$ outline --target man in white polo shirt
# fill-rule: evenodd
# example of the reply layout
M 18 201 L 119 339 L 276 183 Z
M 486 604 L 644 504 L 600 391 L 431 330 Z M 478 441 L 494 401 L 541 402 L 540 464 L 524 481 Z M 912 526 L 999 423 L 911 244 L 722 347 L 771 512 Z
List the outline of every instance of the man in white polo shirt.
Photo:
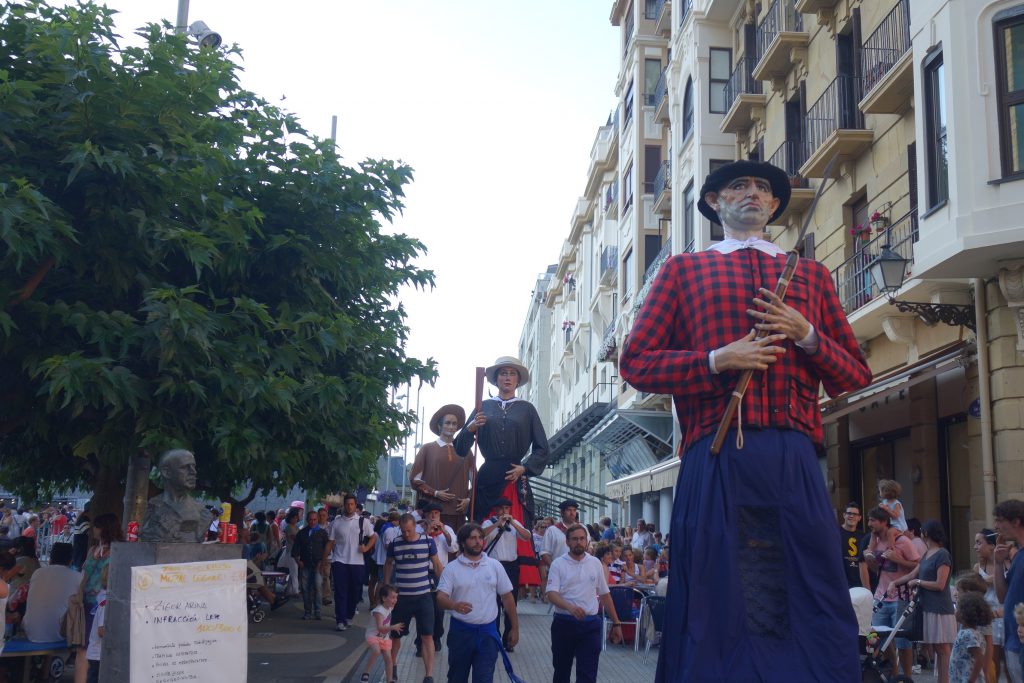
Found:
M 565 533 L 568 527 L 578 523 L 577 512 L 579 506 L 576 500 L 564 500 L 559 505 L 561 520 L 557 523 L 548 527 L 545 532 L 543 546 L 541 552 L 541 560 L 545 566 L 550 566 L 554 560 L 568 552 Z
M 577 683 L 596 683 L 598 666 L 602 643 L 602 618 L 598 609 L 599 600 L 612 622 L 611 638 L 614 643 L 621 640 L 621 625 L 609 592 L 602 563 L 586 551 L 590 535 L 583 525 L 575 524 L 565 529 L 568 553 L 554 560 L 549 569 L 547 588 L 547 599 L 555 607 L 551 629 L 551 646 L 554 671 L 552 683 L 569 683 L 575 660 Z
M 376 539 L 372 524 L 357 512 L 357 498 L 351 494 L 346 494 L 343 501 L 344 513 L 337 515 L 331 524 L 328 534 L 328 540 L 324 553 L 324 562 L 329 561 L 334 588 L 336 627 L 338 631 L 346 630 L 354 616 L 357 604 L 361 600 L 365 575 L 364 553 L 370 551 L 374 546 Z
M 476 523 L 468 523 L 459 530 L 457 538 L 463 553 L 446 567 L 442 574 L 438 588 L 438 605 L 444 609 L 452 611 L 448 640 L 449 658 L 448 683 L 468 683 L 471 671 L 473 683 L 494 681 L 494 668 L 501 645 L 496 624 L 498 615 L 497 596 L 512 624 L 506 640 L 513 647 L 519 642 L 518 617 L 513 596 L 513 586 L 500 562 L 484 554 L 483 531 Z
M 484 533 L 485 553 L 490 557 L 499 561 L 506 573 L 513 588 L 513 600 L 518 603 L 518 588 L 520 581 L 520 561 L 516 537 L 532 541 L 532 533 L 520 524 L 511 514 L 511 501 L 506 498 L 500 498 L 495 503 L 495 515 L 483 522 L 482 527 Z M 502 640 L 507 652 L 513 652 L 514 646 L 510 645 L 507 638 L 511 628 L 510 616 L 506 613 Z

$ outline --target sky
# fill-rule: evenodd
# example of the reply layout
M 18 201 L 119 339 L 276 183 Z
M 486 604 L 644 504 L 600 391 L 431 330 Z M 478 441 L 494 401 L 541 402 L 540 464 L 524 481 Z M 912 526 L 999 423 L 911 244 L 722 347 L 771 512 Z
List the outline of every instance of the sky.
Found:
M 619 63 L 619 30 L 609 23 L 611 0 L 523 0 L 502 3 L 486 0 L 190 0 L 189 21 L 203 20 L 229 44 L 236 43 L 243 49 L 242 86 L 296 114 L 311 134 L 329 137 L 332 115 L 338 117 L 337 146 L 348 164 L 368 158 L 400 159 L 414 168 L 416 180 L 407 188 L 406 209 L 390 229 L 422 240 L 429 252 L 416 263 L 435 272 L 436 287 L 428 292 L 405 291 L 400 298 L 409 316 L 408 356 L 436 359 L 439 375 L 435 386 L 412 387 L 409 409 L 414 411 L 417 398 L 427 421 L 439 406 L 454 402 L 472 409 L 475 367 L 491 365 L 498 356 L 515 355 L 536 276 L 557 260 L 578 198 L 583 192 L 593 139 L 616 104 L 614 89 Z M 164 19 L 173 22 L 178 10 L 176 0 L 110 0 L 119 33 L 127 38 L 137 26 Z M 414 452 L 415 436 L 408 445 L 409 458 Z

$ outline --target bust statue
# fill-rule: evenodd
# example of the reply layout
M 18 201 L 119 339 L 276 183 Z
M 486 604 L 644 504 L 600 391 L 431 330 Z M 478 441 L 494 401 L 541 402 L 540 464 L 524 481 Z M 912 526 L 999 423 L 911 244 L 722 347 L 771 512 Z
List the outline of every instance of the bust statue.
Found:
M 143 542 L 175 542 L 192 543 L 204 541 L 210 521 L 209 512 L 190 495 L 196 484 L 196 465 L 194 456 L 189 450 L 178 449 L 165 452 L 160 458 L 159 467 L 165 487 L 162 493 L 149 500 L 145 518 L 140 530 L 139 539 Z

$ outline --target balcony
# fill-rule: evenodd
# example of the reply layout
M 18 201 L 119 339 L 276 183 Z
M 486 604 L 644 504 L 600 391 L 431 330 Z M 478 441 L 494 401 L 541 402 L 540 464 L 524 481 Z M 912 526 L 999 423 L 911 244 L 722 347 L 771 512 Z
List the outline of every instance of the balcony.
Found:
M 599 280 L 602 286 L 613 286 L 616 279 L 618 264 L 618 246 L 605 246 L 601 255 Z
M 641 291 L 642 295 L 646 295 L 647 285 L 654 276 L 655 276 L 662 266 L 672 254 L 672 242 L 670 237 L 664 244 L 645 272 L 644 277 L 644 286 Z M 637 301 L 642 301 L 645 296 L 640 296 Z
M 793 0 L 774 0 L 768 11 L 756 28 L 757 48 L 760 58 L 753 70 L 753 77 L 759 80 L 775 80 L 786 77 L 793 64 L 793 49 L 801 50 L 806 48 L 809 42 L 809 34 L 804 30 L 802 14 L 796 11 L 793 5 Z
M 656 31 L 658 35 L 667 38 L 671 37 L 671 21 L 672 3 L 668 0 L 658 0 L 656 4 L 657 8 L 657 16 Z
M 597 356 L 597 362 L 613 362 L 615 359 L 615 355 L 617 348 L 616 335 L 615 337 L 616 327 L 614 320 L 607 325 L 602 339 L 602 343 Z
M 678 21 L 679 27 L 683 25 L 690 14 L 692 9 L 693 0 L 677 0 L 678 7 L 679 23 Z
M 911 45 L 909 4 L 908 0 L 900 0 L 866 40 L 861 51 L 861 66 L 863 77 L 863 97 L 859 106 L 864 113 L 899 113 L 908 107 L 913 99 L 913 75 Z
M 661 167 L 655 177 L 653 184 L 653 191 L 654 199 L 653 212 L 665 215 L 669 215 L 671 211 L 671 163 L 667 160 L 662 162 Z
M 769 163 L 786 171 L 790 179 L 791 197 L 787 206 L 779 217 L 773 223 L 777 225 L 785 225 L 791 217 L 803 214 L 813 200 L 815 190 L 808 187 L 807 179 L 800 175 L 799 170 L 805 159 L 806 153 L 806 148 L 802 140 L 787 140 L 769 157 Z
M 618 184 L 616 180 L 608 185 L 604 195 L 604 210 L 606 218 L 615 219 L 618 217 Z
M 904 258 L 912 260 L 914 256 L 913 246 L 918 240 L 918 217 L 916 209 L 900 218 L 886 230 L 870 241 L 859 246 L 857 252 L 832 272 L 841 302 L 847 314 L 867 304 L 880 294 L 869 271 L 870 263 L 880 251 L 883 244 L 888 244 L 892 250 Z
M 872 145 L 873 132 L 864 128 L 862 115 L 857 106 L 860 89 L 860 78 L 840 75 L 830 83 L 820 97 L 809 109 L 804 120 L 804 128 L 807 159 L 800 169 L 800 174 L 807 178 L 820 178 L 833 155 L 838 155 L 840 161 L 855 159 Z M 834 166 L 831 173 L 838 174 L 839 168 Z
M 763 92 L 762 83 L 753 77 L 752 72 L 757 61 L 755 57 L 745 57 L 739 61 L 725 86 L 726 113 L 720 125 L 721 132 L 739 134 L 745 132 L 753 123 L 755 119 L 763 116 L 763 108 L 766 102 L 766 96 Z
M 838 0 L 796 0 L 795 7 L 798 12 L 806 14 L 816 14 L 819 12 L 832 12 L 838 3 Z
M 668 93 L 668 68 L 666 67 L 661 73 L 654 94 L 654 118 L 655 122 L 665 124 L 669 123 L 669 113 L 667 91 Z

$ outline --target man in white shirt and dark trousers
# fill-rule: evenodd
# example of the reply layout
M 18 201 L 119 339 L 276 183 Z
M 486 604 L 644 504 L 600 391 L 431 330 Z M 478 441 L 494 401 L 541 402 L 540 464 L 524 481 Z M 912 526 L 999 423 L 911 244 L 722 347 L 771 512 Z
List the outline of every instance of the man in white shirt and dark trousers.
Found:
M 517 541 L 517 537 L 532 541 L 532 533 L 511 516 L 511 501 L 505 498 L 496 500 L 495 509 L 496 515 L 483 522 L 482 529 L 484 534 L 485 552 L 491 558 L 499 561 L 504 569 L 513 588 L 513 600 L 517 605 L 520 568 Z M 511 628 L 511 617 L 506 611 L 502 641 L 507 652 L 514 652 L 514 646 L 509 643 L 508 638 Z M 502 606 L 498 603 L 499 617 Z
M 336 516 L 330 527 L 327 545 L 324 552 L 324 562 L 330 561 L 331 575 L 334 587 L 334 599 L 336 622 L 336 630 L 341 631 L 346 630 L 354 616 L 357 605 L 362 597 L 365 575 L 364 554 L 372 549 L 376 540 L 371 523 L 358 513 L 356 496 L 347 493 L 343 499 L 344 512 Z
M 555 607 L 551 629 L 551 643 L 554 674 L 552 683 L 569 683 L 575 660 L 577 683 L 596 683 L 599 659 L 602 645 L 602 618 L 598 608 L 599 600 L 612 624 L 611 637 L 613 642 L 621 641 L 621 625 L 609 592 L 602 563 L 586 551 L 589 540 L 589 534 L 583 525 L 575 524 L 565 530 L 568 553 L 552 561 L 548 574 L 547 599 Z
M 468 683 L 471 670 L 473 683 L 489 683 L 494 680 L 495 665 L 501 645 L 497 630 L 498 605 L 500 601 L 511 624 L 506 637 L 509 646 L 514 647 L 518 642 L 518 621 L 513 585 L 499 562 L 483 553 L 484 543 L 481 527 L 469 522 L 458 531 L 458 543 L 464 552 L 444 569 L 438 588 L 438 606 L 453 613 L 450 623 L 448 683 Z
M 563 500 L 559 505 L 561 520 L 557 523 L 548 527 L 545 531 L 543 545 L 541 551 L 541 560 L 544 565 L 550 566 L 553 560 L 568 552 L 565 533 L 566 529 L 570 526 L 578 523 L 577 512 L 579 505 L 575 500 Z

